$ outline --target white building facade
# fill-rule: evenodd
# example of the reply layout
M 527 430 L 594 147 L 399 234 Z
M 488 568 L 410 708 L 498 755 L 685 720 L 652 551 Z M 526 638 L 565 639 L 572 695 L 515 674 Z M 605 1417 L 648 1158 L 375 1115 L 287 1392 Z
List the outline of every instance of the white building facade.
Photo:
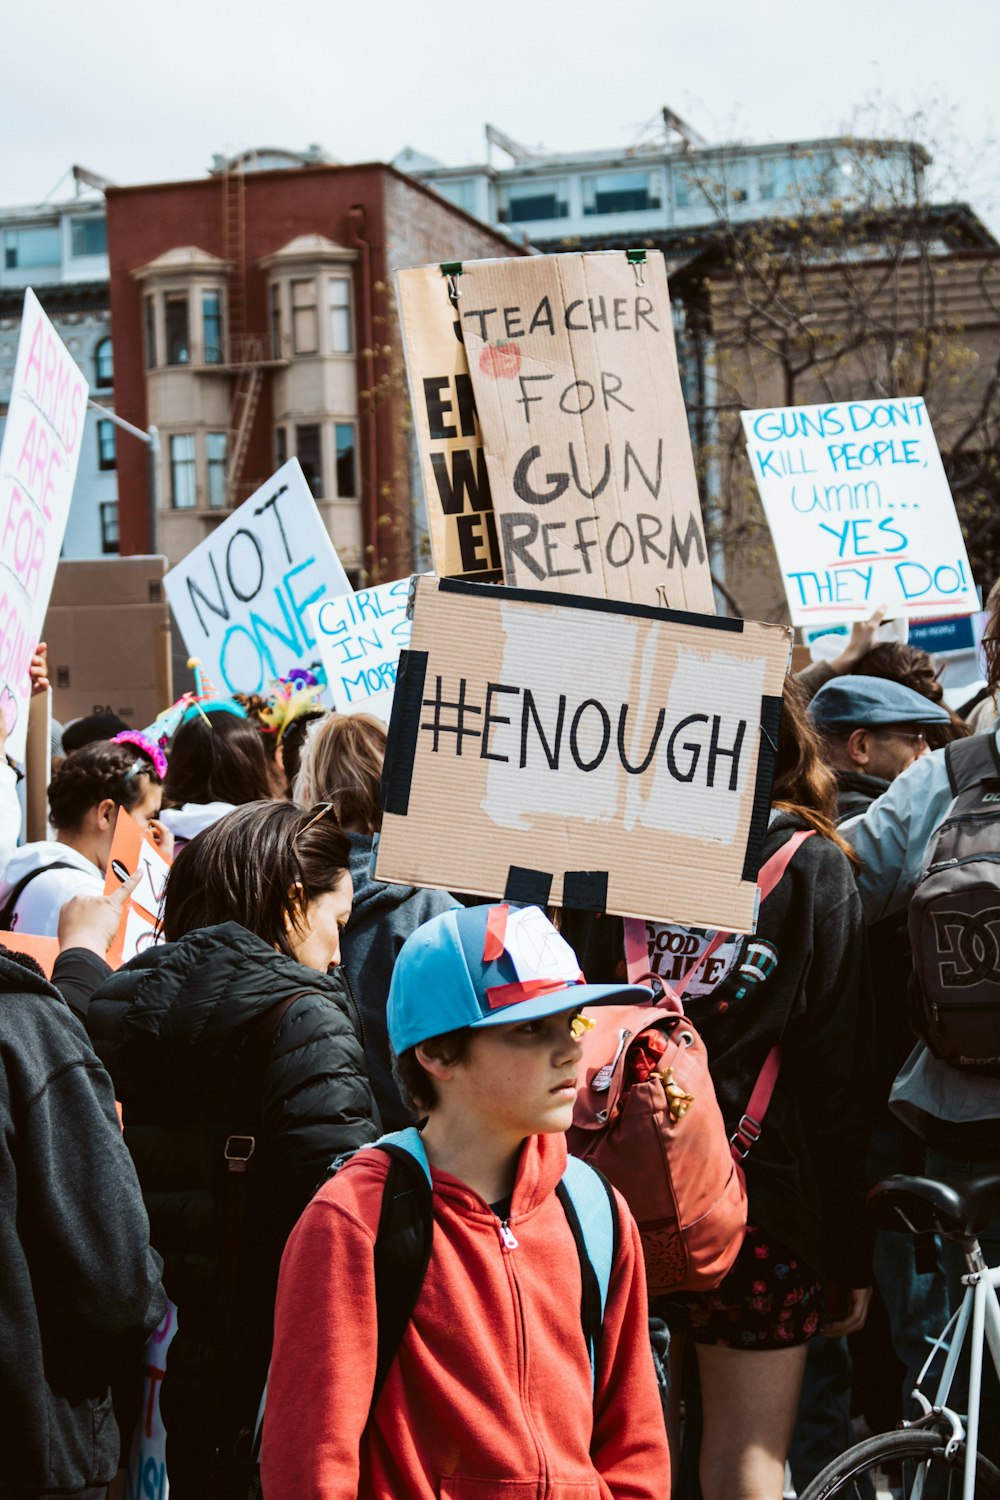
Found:
M 91 400 L 100 406 L 113 407 L 113 357 L 110 328 L 106 226 L 103 198 L 94 175 L 74 169 L 78 194 L 68 201 L 29 207 L 0 209 L 0 433 L 4 424 L 13 379 L 24 291 L 30 285 L 89 383 Z M 136 441 L 116 431 L 115 424 L 88 408 L 83 446 L 62 553 L 67 560 L 118 554 L 116 441 Z

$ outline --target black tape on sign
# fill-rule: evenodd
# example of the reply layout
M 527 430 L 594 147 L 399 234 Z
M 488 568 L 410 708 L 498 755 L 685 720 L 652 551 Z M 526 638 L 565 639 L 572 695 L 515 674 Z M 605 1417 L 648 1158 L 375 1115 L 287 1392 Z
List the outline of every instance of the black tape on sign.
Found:
M 608 881 L 608 871 L 568 871 L 564 873 L 563 888 L 563 907 L 568 908 L 600 913 L 606 912 Z
M 575 595 L 571 599 L 540 590 L 505 587 L 503 593 L 504 601 L 546 605 L 559 604 L 577 609 L 680 624 L 693 624 L 708 629 L 738 634 L 744 633 L 744 619 L 722 616 L 713 616 L 590 596 Z M 486 592 L 487 585 L 465 578 L 447 577 L 438 580 L 438 589 L 441 594 L 449 593 L 495 599 L 495 591 Z
M 381 782 L 381 803 L 383 812 L 401 816 L 407 815 L 415 755 L 421 715 L 428 656 L 426 651 L 403 650 L 400 654 Z
M 526 906 L 533 905 L 543 907 L 548 903 L 553 876 L 549 873 L 511 865 L 509 869 L 503 899 L 513 903 Z
M 756 774 L 753 804 L 741 879 L 755 882 L 760 868 L 763 846 L 767 831 L 770 810 L 772 785 L 776 762 L 783 702 L 782 697 L 764 695 L 761 700 L 761 715 L 759 735 L 759 753 Z

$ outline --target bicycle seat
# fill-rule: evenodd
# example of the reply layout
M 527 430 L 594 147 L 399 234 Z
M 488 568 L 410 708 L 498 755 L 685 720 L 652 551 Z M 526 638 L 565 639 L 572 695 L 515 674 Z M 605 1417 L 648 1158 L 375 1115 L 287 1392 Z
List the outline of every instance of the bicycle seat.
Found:
M 873 1187 L 867 1195 L 866 1208 L 870 1222 L 878 1229 L 903 1232 L 936 1233 L 958 1239 L 975 1239 L 991 1220 L 1000 1214 L 1000 1174 L 948 1180 L 899 1174 L 892 1176 Z

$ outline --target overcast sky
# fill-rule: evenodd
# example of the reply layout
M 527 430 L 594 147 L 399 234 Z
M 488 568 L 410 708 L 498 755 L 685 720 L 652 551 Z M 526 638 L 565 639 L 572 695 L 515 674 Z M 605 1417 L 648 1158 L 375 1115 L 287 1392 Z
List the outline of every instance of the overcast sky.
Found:
M 1000 128 L 997 88 L 1000 7 L 995 0 L 848 0 L 821 6 L 802 0 L 536 0 L 350 0 L 180 0 L 141 6 L 121 0 L 10 0 L 4 11 L 1 203 L 39 203 L 75 161 L 121 183 L 203 176 L 213 154 L 267 144 L 300 149 L 315 141 L 343 162 L 389 158 L 409 144 L 454 165 L 484 159 L 483 124 L 489 120 L 523 143 L 561 149 L 630 145 L 666 103 L 710 140 L 796 140 L 840 132 L 874 99 L 881 100 L 883 129 L 896 131 L 916 109 L 931 111 L 926 136 L 947 177 L 956 155 L 962 180 L 947 196 L 967 196 L 998 229 L 998 152 L 984 149 Z

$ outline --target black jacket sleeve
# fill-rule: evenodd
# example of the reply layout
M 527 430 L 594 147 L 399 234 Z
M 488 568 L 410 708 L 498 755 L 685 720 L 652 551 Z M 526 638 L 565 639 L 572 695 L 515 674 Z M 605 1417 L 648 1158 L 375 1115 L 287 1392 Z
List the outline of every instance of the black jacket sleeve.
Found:
M 863 916 L 851 869 L 839 849 L 814 841 L 824 858 L 813 915 L 813 949 L 805 986 L 805 1008 L 791 1016 L 783 1043 L 783 1068 L 796 1095 L 809 1152 L 816 1167 L 823 1201 L 824 1228 L 831 1268 L 847 1286 L 866 1286 L 871 1280 L 871 1236 L 864 1218 L 866 1152 L 870 1133 L 873 1014 Z
M 113 972 L 105 960 L 88 949 L 72 948 L 60 952 L 53 967 L 52 981 L 76 1016 L 85 1022 L 91 997 Z

